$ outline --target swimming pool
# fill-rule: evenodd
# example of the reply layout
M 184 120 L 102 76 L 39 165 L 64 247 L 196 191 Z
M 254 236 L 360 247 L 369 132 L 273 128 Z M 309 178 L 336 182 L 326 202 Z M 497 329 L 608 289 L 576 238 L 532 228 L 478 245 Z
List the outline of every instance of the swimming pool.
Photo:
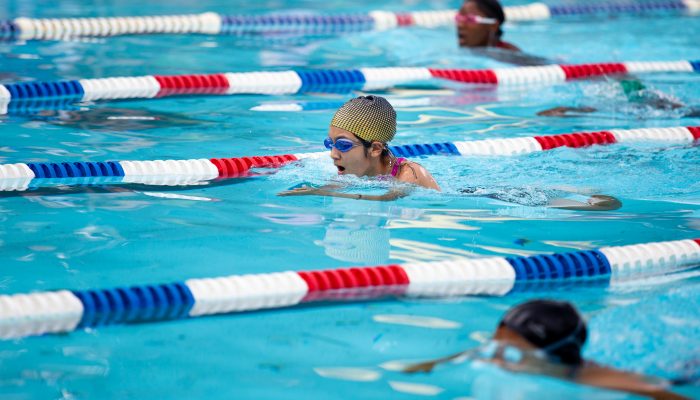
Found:
M 6 191 L 1 202 L 2 293 L 123 286 L 239 274 L 441 260 L 463 257 L 524 255 L 698 237 L 700 226 L 700 156 L 693 145 L 660 146 L 652 143 L 555 150 L 514 157 L 432 157 L 420 159 L 443 187 L 443 193 L 418 190 L 408 197 L 388 204 L 315 197 L 279 197 L 275 194 L 302 182 L 323 184 L 334 178 L 335 168 L 324 158 L 225 185 L 178 190 L 133 188 L 105 193 L 89 187 L 72 194 L 25 196 Z M 699 397 L 697 356 L 689 350 L 700 348 L 697 320 L 700 280 L 694 270 L 678 274 L 634 279 L 617 286 L 551 288 L 490 298 L 472 297 L 444 300 L 407 299 L 345 304 L 331 304 L 149 324 L 108 326 L 73 333 L 0 342 L 1 394 L 8 398 L 177 398 L 306 398 L 525 397 L 546 387 L 552 398 L 631 397 L 524 375 L 513 375 L 481 365 L 461 365 L 416 377 L 391 371 L 392 361 L 429 359 L 453 353 L 484 341 L 506 308 L 531 297 L 555 297 L 573 301 L 590 321 L 591 339 L 586 354 L 613 366 L 696 382 L 675 390 Z M 43 112 L 39 115 L 9 115 L 0 119 L 0 163 L 208 158 L 320 151 L 334 108 L 351 94 L 305 94 L 276 96 L 194 96 L 84 104 L 81 109 Z M 134 36 L 60 41 L 0 42 L 3 69 L 0 83 L 139 75 L 397 66 L 494 68 L 506 65 L 456 49 L 454 29 L 407 28 L 337 37 L 268 38 L 191 35 Z M 399 130 L 395 144 L 521 137 L 568 132 L 700 125 L 700 118 L 681 118 L 679 111 L 656 110 L 627 100 L 616 82 L 606 79 L 548 86 L 499 88 L 451 83 L 408 85 L 383 93 L 398 105 Z M 529 52 L 563 63 L 698 59 L 698 19 L 671 12 L 613 18 L 573 18 L 508 25 L 505 38 Z M 36 17 L 175 14 L 214 11 L 222 13 L 262 13 L 277 9 L 358 12 L 376 9 L 403 11 L 428 7 L 410 2 L 262 2 L 258 4 L 183 0 L 166 4 L 138 1 L 100 2 L 88 9 L 85 2 L 8 1 L 0 9 L 0 20 L 21 15 Z M 618 211 L 595 213 L 549 209 L 459 194 L 463 187 L 480 187 L 500 193 L 516 187 L 536 196 L 544 189 L 572 188 L 614 195 L 624 203 Z M 700 78 L 698 74 L 658 73 L 639 76 L 646 85 L 696 107 Z M 592 106 L 600 110 L 580 117 L 540 118 L 536 112 L 560 105 Z M 376 191 L 382 188 L 365 180 L 349 179 L 355 190 Z M 435 1 L 430 8 L 455 8 L 457 3 Z

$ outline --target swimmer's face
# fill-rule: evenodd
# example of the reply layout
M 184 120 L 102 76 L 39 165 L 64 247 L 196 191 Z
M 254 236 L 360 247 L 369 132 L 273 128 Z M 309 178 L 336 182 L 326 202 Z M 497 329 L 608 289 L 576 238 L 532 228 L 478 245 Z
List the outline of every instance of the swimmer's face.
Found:
M 524 350 L 533 350 L 538 349 L 518 333 L 504 326 L 499 326 L 494 334 L 493 339 L 500 342 L 517 347 Z
M 487 24 L 460 20 L 456 23 L 459 45 L 461 47 L 481 47 L 488 46 L 498 31 L 499 23 Z M 475 2 L 469 1 L 465 1 L 459 11 L 459 15 L 470 16 L 474 15 L 482 17 L 488 17 L 485 13 L 481 11 Z
M 343 138 L 357 143 L 358 145 L 345 152 L 340 152 L 337 148 L 332 148 L 330 152 L 330 156 L 333 160 L 334 164 L 338 170 L 339 175 L 351 174 L 359 177 L 364 176 L 372 176 L 377 174 L 373 170 L 373 166 L 372 159 L 375 155 L 374 145 L 368 150 L 363 146 L 358 138 L 352 133 L 343 129 L 332 126 L 329 129 L 329 136 L 334 143 L 339 139 Z M 382 152 L 379 149 L 379 154 Z

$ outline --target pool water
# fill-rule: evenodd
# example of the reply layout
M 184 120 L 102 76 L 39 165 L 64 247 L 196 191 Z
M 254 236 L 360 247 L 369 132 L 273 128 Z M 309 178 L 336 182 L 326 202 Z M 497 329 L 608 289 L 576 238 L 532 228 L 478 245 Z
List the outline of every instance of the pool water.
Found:
M 61 289 L 89 289 L 241 274 L 490 256 L 528 255 L 700 237 L 700 157 L 697 146 L 653 144 L 559 149 L 516 157 L 433 157 L 417 160 L 434 174 L 443 192 L 418 189 L 404 199 L 382 203 L 318 197 L 280 197 L 275 194 L 303 182 L 324 184 L 338 179 L 328 157 L 215 186 L 146 188 L 125 186 L 64 188 L 0 193 L 0 292 L 4 294 Z M 700 274 L 693 269 L 672 275 L 632 279 L 613 286 L 549 288 L 497 298 L 407 299 L 329 304 L 148 324 L 104 327 L 71 333 L 0 342 L 0 396 L 10 399 L 81 398 L 452 398 L 636 398 L 631 395 L 578 386 L 548 378 L 509 373 L 478 362 L 447 366 L 431 374 L 405 375 L 391 367 L 400 361 L 433 359 L 475 346 L 487 339 L 506 309 L 529 298 L 544 297 L 573 301 L 589 321 L 590 339 L 585 354 L 604 364 L 686 382 L 673 390 L 700 398 L 700 324 Z M 274 96 L 199 96 L 79 104 L 72 108 L 0 117 L 0 163 L 210 158 L 320 151 L 334 107 L 359 93 Z M 383 66 L 494 68 L 508 65 L 457 48 L 454 28 L 406 29 L 339 36 L 269 38 L 193 35 L 130 36 L 62 41 L 0 42 L 0 83 L 139 75 Z M 679 110 L 661 110 L 627 100 L 615 79 L 580 81 L 553 86 L 497 88 L 449 83 L 408 85 L 378 93 L 398 105 L 398 144 L 519 137 L 568 132 L 700 125 L 700 119 L 683 116 L 694 106 L 699 108 L 700 74 L 640 74 L 648 90 L 687 105 Z M 559 63 L 700 59 L 698 17 L 659 13 L 639 16 L 583 17 L 506 25 L 504 37 L 526 51 Z M 459 2 L 369 1 L 291 1 L 231 2 L 214 0 L 61 2 L 8 0 L 0 5 L 0 20 L 19 16 L 47 17 L 178 14 L 212 11 L 224 14 L 311 10 L 327 13 L 458 8 Z M 468 187 L 502 195 L 515 188 L 533 198 L 562 189 L 619 197 L 623 208 L 607 212 L 566 211 L 541 207 L 537 201 L 514 203 L 459 192 Z M 597 112 L 561 118 L 536 116 L 538 111 L 562 105 L 595 107 Z M 351 192 L 381 193 L 385 186 L 365 179 L 344 178 Z

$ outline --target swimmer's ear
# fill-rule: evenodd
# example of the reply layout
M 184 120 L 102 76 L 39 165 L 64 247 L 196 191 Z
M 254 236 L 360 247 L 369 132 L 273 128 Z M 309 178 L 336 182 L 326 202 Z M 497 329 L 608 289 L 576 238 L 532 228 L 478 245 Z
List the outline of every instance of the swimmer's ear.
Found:
M 370 149 L 370 154 L 375 157 L 380 157 L 385 146 L 383 143 L 375 141 L 376 142 L 372 142 Z

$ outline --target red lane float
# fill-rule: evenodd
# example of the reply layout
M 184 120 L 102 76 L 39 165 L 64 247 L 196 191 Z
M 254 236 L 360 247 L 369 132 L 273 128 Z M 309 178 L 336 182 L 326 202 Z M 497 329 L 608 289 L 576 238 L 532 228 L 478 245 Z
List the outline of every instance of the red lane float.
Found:
M 687 128 L 691 133 L 693 136 L 694 140 L 700 140 L 700 127 L 687 127 Z
M 567 80 L 574 79 L 615 74 L 623 74 L 629 72 L 624 63 L 596 63 L 594 64 L 562 65 L 559 67 L 564 71 Z
M 308 292 L 302 301 L 315 301 L 336 298 L 342 298 L 342 292 L 347 291 L 351 292 L 353 296 L 361 293 L 368 297 L 389 291 L 395 294 L 402 294 L 409 283 L 409 279 L 404 269 L 398 265 L 385 265 L 381 266 L 356 268 L 348 268 L 332 270 L 297 272 L 308 286 Z
M 215 165 L 219 172 L 219 178 L 227 178 L 240 176 L 245 174 L 252 168 L 276 168 L 291 162 L 298 160 L 297 156 L 290 154 L 285 155 L 263 156 L 228 158 L 213 158 L 209 160 Z
M 461 82 L 470 83 L 498 84 L 497 76 L 493 70 L 471 70 L 449 69 L 428 69 L 432 76 Z
M 402 13 L 400 14 L 396 14 L 396 19 L 398 27 L 399 26 L 410 26 L 415 24 L 412 14 L 406 13 Z
M 574 133 L 544 136 L 535 136 L 534 139 L 542 146 L 542 150 L 548 150 L 563 146 L 575 148 L 585 147 L 597 144 L 611 144 L 616 143 L 616 139 L 612 133 L 607 131 L 601 131 L 597 132 L 578 132 Z
M 162 97 L 172 95 L 197 94 L 225 94 L 229 87 L 229 82 L 224 74 L 198 74 L 194 75 L 186 75 L 170 76 L 154 75 L 160 86 L 160 90 L 155 97 Z

